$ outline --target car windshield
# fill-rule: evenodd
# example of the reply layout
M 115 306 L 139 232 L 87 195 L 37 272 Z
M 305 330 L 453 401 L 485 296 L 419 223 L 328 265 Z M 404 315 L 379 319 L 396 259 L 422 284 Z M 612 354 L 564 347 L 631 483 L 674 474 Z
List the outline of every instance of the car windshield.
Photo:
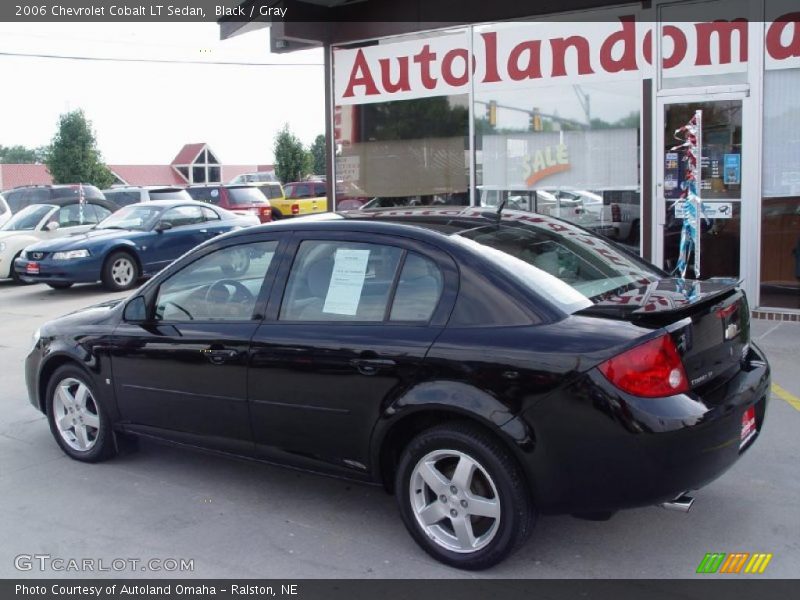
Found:
M 547 221 L 539 224 L 517 222 L 473 228 L 451 235 L 452 239 L 477 251 L 499 269 L 535 292 L 545 296 L 566 312 L 572 313 L 590 306 L 611 294 L 660 280 L 665 276 L 655 268 L 611 243 L 582 229 L 558 222 Z
M 96 227 L 98 229 L 119 229 L 142 230 L 148 229 L 162 211 L 162 207 L 143 204 L 135 204 L 123 208 L 108 217 L 99 223 Z
M 17 231 L 34 230 L 39 223 L 56 207 L 52 205 L 38 204 L 28 206 L 23 209 L 12 217 L 0 230 L 5 231 Z

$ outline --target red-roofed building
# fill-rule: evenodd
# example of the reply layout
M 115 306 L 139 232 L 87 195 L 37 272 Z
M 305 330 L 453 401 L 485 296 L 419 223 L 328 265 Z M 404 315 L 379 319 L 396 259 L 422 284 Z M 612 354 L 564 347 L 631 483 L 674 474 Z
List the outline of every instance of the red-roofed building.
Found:
M 274 172 L 274 165 L 231 165 L 221 164 L 206 143 L 191 143 L 183 146 L 169 165 L 107 165 L 117 180 L 117 184 L 138 185 L 185 185 L 212 182 L 226 182 L 241 174 L 253 172 Z M 6 190 L 16 187 L 30 185 L 48 185 L 54 183 L 44 164 L 0 164 L 0 190 Z

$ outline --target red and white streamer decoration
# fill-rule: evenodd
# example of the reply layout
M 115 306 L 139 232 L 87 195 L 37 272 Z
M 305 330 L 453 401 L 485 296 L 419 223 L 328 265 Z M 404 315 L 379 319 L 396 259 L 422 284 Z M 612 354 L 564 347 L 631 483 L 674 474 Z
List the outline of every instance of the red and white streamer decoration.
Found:
M 684 181 L 681 185 L 681 198 L 673 205 L 673 209 L 680 202 L 683 206 L 683 225 L 681 234 L 678 259 L 676 269 L 681 278 L 685 278 L 689 256 L 693 249 L 693 257 L 694 279 L 700 279 L 700 260 L 701 256 L 700 233 L 700 221 L 702 214 L 702 202 L 699 194 L 701 178 L 702 134 L 702 110 L 696 110 L 694 115 L 688 123 L 675 131 L 675 138 L 683 142 L 670 150 L 674 152 L 683 152 L 683 160 L 686 164 L 685 177 Z

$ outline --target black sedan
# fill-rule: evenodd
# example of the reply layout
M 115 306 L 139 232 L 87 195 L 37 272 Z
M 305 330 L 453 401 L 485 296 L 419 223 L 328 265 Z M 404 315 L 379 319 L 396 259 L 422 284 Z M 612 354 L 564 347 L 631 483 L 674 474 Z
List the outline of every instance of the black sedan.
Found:
M 528 537 L 538 513 L 569 513 L 604 519 L 618 509 L 656 504 L 689 508 L 687 492 L 707 485 L 737 461 L 761 432 L 771 379 L 767 360 L 749 337 L 749 309 L 742 290 L 721 283 L 678 281 L 611 242 L 558 219 L 511 211 L 426 208 L 334 214 L 246 229 L 208 241 L 161 272 L 126 300 L 96 306 L 42 325 L 25 366 L 31 403 L 47 415 L 55 440 L 70 457 L 90 463 L 111 457 L 122 437 L 147 436 L 379 484 L 395 494 L 403 520 L 415 540 L 436 559 L 461 568 L 478 569 L 497 564 Z M 247 269 L 232 268 L 243 250 L 249 258 Z

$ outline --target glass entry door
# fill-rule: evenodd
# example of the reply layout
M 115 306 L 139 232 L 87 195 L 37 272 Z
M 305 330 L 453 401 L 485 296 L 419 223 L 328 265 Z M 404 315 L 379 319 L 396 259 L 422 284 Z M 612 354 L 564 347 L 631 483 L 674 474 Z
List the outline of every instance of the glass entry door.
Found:
M 706 215 L 700 224 L 700 279 L 713 277 L 740 278 L 741 250 L 741 206 L 744 171 L 743 140 L 743 99 L 726 95 L 723 100 L 659 98 L 658 175 L 656 197 L 656 216 L 660 231 L 656 231 L 656 259 L 666 271 L 673 273 L 677 266 L 683 222 L 682 216 L 681 193 L 687 182 L 686 149 L 676 147 L 684 141 L 676 136 L 676 131 L 689 123 L 697 110 L 701 111 L 700 185 L 698 191 Z M 696 278 L 693 267 L 694 259 L 690 254 L 686 278 Z

